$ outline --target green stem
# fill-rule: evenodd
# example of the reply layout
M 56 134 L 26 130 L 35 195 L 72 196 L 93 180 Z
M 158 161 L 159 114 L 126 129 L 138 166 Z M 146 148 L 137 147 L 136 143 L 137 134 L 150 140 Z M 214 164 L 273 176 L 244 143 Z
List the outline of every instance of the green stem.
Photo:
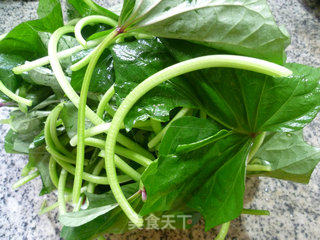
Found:
M 251 165 L 247 165 L 246 170 L 252 172 L 259 172 L 261 171 L 268 172 L 272 171 L 272 168 L 270 166 L 266 166 L 257 164 L 249 164 Z
M 267 210 L 263 210 L 247 209 L 243 209 L 241 214 L 256 215 L 264 215 L 269 216 L 270 214 L 271 213 Z
M 162 130 L 161 122 L 160 122 L 156 120 L 152 119 L 150 120 L 151 126 L 152 128 L 155 133 L 155 134 L 159 134 Z
M 205 119 L 207 118 L 207 115 L 205 111 L 204 110 L 200 110 L 200 118 Z
M 110 126 L 110 123 L 104 123 L 85 130 L 84 137 L 87 138 L 98 135 L 102 133 L 106 133 L 108 130 Z M 70 141 L 70 145 L 72 146 L 76 146 L 78 141 L 78 135 L 75 135 Z
M 227 222 L 227 223 L 222 224 L 220 230 L 218 234 L 214 240 L 224 240 L 226 237 L 229 229 L 230 223 L 231 222 Z
M 40 175 L 40 173 L 38 170 L 20 179 L 14 184 L 13 183 L 12 189 L 14 189 L 14 190 L 25 184 L 30 181 L 34 179 Z
M 112 85 L 107 91 L 102 98 L 99 103 L 97 110 L 97 115 L 102 118 L 103 116 L 103 114 L 106 108 L 106 104 L 107 106 L 112 97 L 115 93 L 114 85 Z
M 71 102 L 79 109 L 79 102 L 80 98 L 74 90 L 64 74 L 63 70 L 59 62 L 57 54 L 57 45 L 60 38 L 65 34 L 70 33 L 74 31 L 74 26 L 65 26 L 56 30 L 52 35 L 49 41 L 48 47 L 48 51 L 50 63 L 55 76 L 59 84 L 64 91 L 64 92 Z M 147 157 L 153 156 L 152 154 L 143 148 L 138 144 L 130 139 L 119 133 L 117 140 L 119 143 L 128 148 L 136 151 Z M 85 116 L 95 125 L 103 124 L 105 122 L 87 106 L 86 107 Z
M 104 162 L 102 158 L 97 165 L 95 167 L 92 173 L 94 175 L 98 176 L 102 170 L 104 166 Z M 94 193 L 94 191 L 96 184 L 95 184 L 91 182 L 90 182 L 87 189 L 88 193 Z
M 38 67 L 41 67 L 46 65 L 50 63 L 49 55 L 36 60 L 29 62 L 26 63 L 22 65 L 15 67 L 12 69 L 15 74 L 22 74 L 23 72 L 27 72 L 32 70 Z M 57 53 L 57 57 L 59 60 L 64 59 L 71 56 L 72 55 L 81 51 L 85 49 L 82 45 L 78 45 L 69 49 L 67 49 Z M 100 38 L 87 42 L 87 48 L 92 48 L 97 46 L 103 39 L 104 38 Z
M 163 128 L 161 132 L 157 134 L 154 138 L 149 141 L 148 146 L 151 149 L 155 147 L 158 143 L 160 143 L 163 137 L 168 129 L 172 123 L 173 122 L 178 119 L 186 115 L 190 109 L 188 108 L 182 108 L 171 121 L 167 124 L 165 128 Z
M 3 93 L 11 99 L 19 103 L 19 104 L 23 104 L 27 106 L 32 106 L 32 101 L 19 96 L 18 95 L 14 93 L 5 86 L 1 80 L 0 83 L 0 91 Z
M 126 115 L 136 102 L 146 93 L 153 88 L 165 81 L 189 72 L 202 69 L 216 67 L 227 67 L 236 68 L 258 72 L 274 76 L 287 76 L 293 73 L 291 71 L 279 65 L 262 60 L 246 57 L 230 55 L 215 55 L 211 56 L 205 56 L 192 59 L 176 64 L 162 70 L 151 76 L 141 83 L 128 94 L 119 107 L 112 121 L 111 126 L 108 132 L 105 148 L 106 155 L 105 159 L 107 176 L 110 184 L 111 189 L 119 205 L 128 217 L 136 226 L 141 227 L 143 224 L 143 218 L 137 214 L 126 199 L 117 180 L 117 177 L 114 160 L 115 146 L 118 133 Z
M 54 157 L 50 157 L 49 164 L 49 175 L 52 182 L 57 189 L 58 189 L 59 178 L 57 172 L 56 165 L 56 161 L 52 158 Z M 72 193 L 72 189 L 68 188 L 65 188 L 65 192 L 70 193 Z
M 63 103 L 59 104 L 52 110 L 52 111 L 49 116 L 50 116 L 51 120 L 50 127 L 50 131 L 51 137 L 55 146 L 57 149 L 59 151 L 69 157 L 72 158 L 74 157 L 72 153 L 67 150 L 61 143 L 58 137 L 56 129 L 58 118 L 60 113 L 63 108 Z
M 150 165 L 153 161 L 133 151 L 127 149 L 117 145 L 115 147 L 115 153 L 119 155 L 129 159 L 138 163 L 141 165 L 146 167 Z M 104 149 L 105 143 L 103 140 L 94 138 L 86 138 L 85 140 L 85 144 L 89 146 L 98 147 L 96 148 Z M 100 156 L 104 157 L 105 152 L 103 150 L 101 155 L 100 153 Z
M 119 33 L 115 30 L 109 34 L 103 41 L 99 46 L 96 53 L 92 57 L 86 70 L 83 81 L 81 91 L 78 112 L 78 118 L 77 133 L 78 137 L 77 146 L 76 171 L 75 176 L 73 187 L 73 203 L 77 203 L 79 201 L 81 185 L 82 185 L 82 176 L 84 163 L 85 149 L 85 145 L 84 141 L 85 137 L 85 121 L 87 98 L 91 77 L 92 79 L 93 72 L 98 61 L 104 50 L 109 46 L 110 46 L 118 34 Z
M 262 145 L 266 135 L 266 132 L 264 132 L 255 137 L 253 144 L 248 155 L 248 157 L 247 162 L 250 163 L 250 162 L 261 146 Z
M 116 154 L 114 157 L 115 161 L 115 165 L 124 173 L 129 176 L 134 180 L 137 182 L 139 182 L 141 178 L 141 175 L 134 169 L 125 162 L 119 157 Z
M 96 176 L 92 174 L 85 172 L 83 172 L 83 180 L 97 184 L 105 185 L 109 185 L 109 183 L 107 177 Z M 69 164 L 54 158 L 57 163 L 64 169 L 68 172 L 73 175 L 75 175 L 75 168 L 71 165 Z M 133 179 L 126 175 L 121 175 L 119 176 L 118 177 L 118 181 L 121 183 L 127 182 Z
M 108 17 L 96 15 L 90 15 L 92 16 L 85 17 L 78 21 L 75 27 L 74 33 L 75 31 L 75 37 L 80 44 L 86 48 L 87 48 L 87 43 L 85 39 L 83 37 L 81 33 L 82 29 L 87 25 L 94 23 L 103 23 L 111 26 L 112 27 L 116 27 L 118 22 Z
M 65 194 L 65 186 L 67 177 L 67 173 L 68 174 L 66 170 L 62 169 L 60 174 L 58 186 L 58 196 L 59 210 L 59 214 L 62 215 L 66 213 L 66 209 Z
M 77 203 L 74 207 L 73 212 L 77 212 L 80 211 L 84 198 L 84 197 L 85 196 L 81 195 Z

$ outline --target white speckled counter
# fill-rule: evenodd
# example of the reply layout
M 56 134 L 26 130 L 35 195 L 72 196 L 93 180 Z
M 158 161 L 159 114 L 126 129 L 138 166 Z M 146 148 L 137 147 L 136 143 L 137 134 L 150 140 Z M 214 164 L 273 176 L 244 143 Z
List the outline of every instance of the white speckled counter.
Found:
M 279 239 L 294 240 L 315 240 L 320 239 L 320 166 L 319 165 L 312 177 L 309 185 L 305 185 L 265 178 L 248 178 L 245 202 L 245 206 L 249 208 L 267 209 L 271 211 L 271 216 L 267 217 L 243 216 L 232 223 L 228 239 L 251 240 Z M 36 179 L 15 191 L 11 189 L 12 184 L 20 177 L 20 172 L 27 161 L 26 157 L 6 154 L 3 148 L 3 142 L 7 127 L 0 124 L 0 239 L 20 240 L 46 239 L 55 240 L 59 239 L 59 232 L 60 226 L 57 222 L 57 212 L 42 216 L 37 215 L 42 201 L 47 198 L 50 203 L 56 199 L 55 194 L 43 197 L 38 196 L 41 186 L 40 179 Z M 317 0 L 310 1 L 296 0 L 269 0 L 272 9 L 278 21 L 286 27 L 292 36 L 292 43 L 288 50 L 288 60 L 320 67 L 320 28 L 319 9 L 316 5 Z M 8 31 L 13 27 L 23 21 L 36 18 L 36 12 L 37 2 L 12 0 L 0 0 L 0 34 Z M 183 232 L 173 231 L 155 231 L 133 232 L 120 236 L 109 236 L 108 239 L 160 239 L 212 239 L 215 231 L 204 232 L 202 225 L 198 225 L 190 231 Z M 311 144 L 320 146 L 320 119 L 319 117 L 305 129 L 305 137 Z M 0 108 L 0 119 L 8 117 L 8 111 Z M 101 0 L 110 4 L 119 1 Z

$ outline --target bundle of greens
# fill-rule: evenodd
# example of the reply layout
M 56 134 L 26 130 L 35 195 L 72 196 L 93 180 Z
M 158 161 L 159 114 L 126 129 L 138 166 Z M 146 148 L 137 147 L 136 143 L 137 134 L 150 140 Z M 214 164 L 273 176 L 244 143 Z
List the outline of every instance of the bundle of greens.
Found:
M 22 178 L 13 187 L 18 187 L 40 175 L 43 183 L 41 195 L 58 190 L 58 202 L 51 206 L 43 206 L 41 214 L 58 207 L 60 221 L 64 226 L 60 235 L 67 240 L 75 240 L 101 238 L 104 233 L 124 233 L 134 226 L 141 228 L 145 225 L 144 219 L 152 216 L 158 219 L 162 216 L 188 216 L 175 222 L 175 228 L 190 228 L 203 216 L 207 230 L 222 224 L 218 239 L 225 239 L 230 221 L 242 214 L 266 215 L 268 211 L 242 208 L 246 176 L 267 176 L 306 184 L 320 159 L 320 151 L 304 142 L 302 132 L 303 127 L 314 119 L 320 108 L 320 70 L 312 67 L 286 62 L 285 49 L 290 42 L 287 32 L 275 23 L 265 0 L 125 0 L 120 12 L 112 12 L 88 0 L 68 0 L 68 20 L 65 25 L 59 0 L 40 0 L 38 11 L 39 19 L 22 23 L 0 38 L 0 85 L 2 105 L 13 107 L 8 120 L 2 121 L 12 126 L 5 139 L 6 152 L 28 154 L 30 159 L 22 172 Z M 72 213 L 65 205 L 73 202 Z

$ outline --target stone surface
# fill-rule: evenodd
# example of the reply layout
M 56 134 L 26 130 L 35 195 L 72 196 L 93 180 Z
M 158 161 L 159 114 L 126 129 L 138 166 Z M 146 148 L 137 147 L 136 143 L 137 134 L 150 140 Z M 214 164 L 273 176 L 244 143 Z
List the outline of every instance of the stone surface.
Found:
M 292 239 L 299 240 L 310 239 L 315 240 L 320 238 L 320 166 L 318 166 L 312 177 L 309 185 L 304 185 L 267 178 L 248 178 L 245 202 L 245 207 L 271 210 L 271 217 L 242 216 L 232 223 L 228 239 L 244 240 L 249 239 L 255 240 L 266 239 Z M 21 170 L 28 160 L 23 156 L 6 154 L 3 148 L 4 137 L 8 127 L 0 124 L 0 239 L 14 239 L 18 240 L 45 239 L 55 240 L 59 238 L 60 225 L 57 221 L 57 212 L 53 212 L 47 215 L 38 216 L 38 212 L 43 200 L 46 199 L 50 202 L 54 202 L 56 198 L 55 194 L 43 197 L 38 196 L 41 186 L 40 178 L 36 179 L 15 191 L 10 188 L 19 178 Z M 287 28 L 292 37 L 292 43 L 288 50 L 288 61 L 302 63 L 320 67 L 320 26 L 318 1 L 290 0 L 269 0 L 272 9 L 278 22 Z M 32 1 L 2 0 L 0 4 L 0 33 L 6 32 L 21 22 L 36 18 L 36 9 L 37 3 Z M 204 232 L 203 223 L 188 231 L 136 231 L 120 236 L 109 236 L 108 239 L 160 239 L 212 239 L 215 235 L 215 231 Z M 305 129 L 305 137 L 307 141 L 316 146 L 320 146 L 320 119 L 319 117 Z M 0 119 L 8 118 L 8 110 L 3 108 L 0 111 Z M 100 2 L 114 3 L 119 1 L 101 1 Z

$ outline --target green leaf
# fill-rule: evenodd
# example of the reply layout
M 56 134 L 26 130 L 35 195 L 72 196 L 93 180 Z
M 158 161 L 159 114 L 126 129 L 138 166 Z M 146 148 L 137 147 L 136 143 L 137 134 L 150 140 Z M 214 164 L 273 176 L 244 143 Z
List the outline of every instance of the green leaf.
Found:
M 44 143 L 44 137 L 43 133 L 42 133 L 36 137 L 33 142 L 30 146 L 29 153 L 29 160 L 27 165 L 27 169 L 28 168 L 36 167 L 39 171 L 43 186 L 40 193 L 40 196 L 52 192 L 55 188 L 55 187 L 51 180 L 49 172 L 49 166 L 50 154 L 46 151 L 46 147 Z M 39 146 L 40 143 L 43 143 L 43 144 Z
M 43 122 L 48 113 L 39 111 L 31 112 L 26 114 L 19 111 L 14 111 L 10 113 L 11 121 L 10 120 L 11 129 L 7 134 L 5 138 L 5 148 L 6 152 L 11 153 L 29 153 L 29 147 L 32 142 L 36 136 L 40 133 L 43 128 Z
M 90 82 L 89 91 L 96 93 L 105 93 L 114 83 L 115 79 L 113 65 L 113 60 L 110 51 L 106 50 L 101 56 L 93 72 L 92 77 Z M 82 86 L 83 79 L 87 68 L 83 68 L 77 71 L 73 72 L 72 71 L 71 84 L 75 90 L 80 91 Z M 73 57 L 73 61 L 74 63 L 82 59 L 87 54 L 83 53 L 80 53 Z
M 14 92 L 18 89 L 17 88 L 21 85 L 21 78 L 12 72 L 12 68 L 24 63 L 24 59 L 21 57 L 16 55 L 6 54 L 2 54 L 1 52 L 0 57 L 0 81 L 9 89 Z M 0 97 L 5 100 L 9 100 L 10 99 L 1 92 Z
M 128 18 L 132 12 L 135 5 L 136 0 L 124 0 L 123 3 L 121 11 L 119 18 L 119 25 L 122 26 Z
M 205 45 L 232 53 L 265 59 L 282 64 L 285 60 L 285 49 L 288 45 L 290 41 L 287 33 L 282 27 L 278 27 L 273 17 L 265 0 L 246 1 L 230 0 L 223 0 L 219 1 L 213 0 L 202 1 L 194 0 L 160 0 L 156 1 L 137 1 L 132 16 L 135 20 L 134 27 L 155 36 L 168 38 L 181 39 L 198 42 Z
M 61 97 L 64 95 L 62 90 L 53 73 L 51 69 L 43 67 L 39 67 L 27 72 L 23 72 L 22 76 L 25 81 L 32 84 L 51 87 L 54 92 L 59 96 Z
M 67 12 L 68 14 L 68 19 L 71 20 L 75 18 L 86 17 L 84 16 L 95 15 L 104 15 L 113 19 L 116 20 L 118 19 L 118 15 L 104 8 L 90 0 L 67 0 L 68 6 Z M 89 1 L 92 5 L 87 4 Z
M 120 207 L 118 207 L 104 214 L 99 216 L 83 225 L 76 227 L 63 227 L 61 232 L 61 236 L 66 240 L 83 240 L 92 239 L 104 233 L 122 233 L 128 231 L 128 219 L 125 214 L 121 211 Z M 111 191 L 107 193 L 102 195 L 98 195 L 86 194 L 89 200 L 89 206 L 94 204 L 95 208 L 90 208 L 90 210 L 100 208 L 102 204 L 114 204 L 115 200 Z M 126 185 L 123 188 L 125 196 L 128 197 L 138 191 L 138 183 Z M 142 202 L 140 197 L 139 197 L 131 202 L 132 207 L 139 210 Z M 77 221 L 75 218 L 75 224 Z
M 314 118 L 319 110 L 320 95 L 319 94 L 320 89 L 319 84 L 320 74 L 320 70 L 315 68 L 298 64 L 286 64 L 285 66 L 293 71 L 293 75 L 289 77 L 272 77 L 248 71 L 226 68 L 214 68 L 193 72 L 185 75 L 186 81 L 190 86 L 198 100 L 202 104 L 202 108 L 214 119 L 226 127 L 241 133 L 250 134 L 265 131 L 294 131 L 302 128 Z M 162 40 L 173 55 L 178 61 L 182 61 L 204 55 L 218 54 L 220 53 L 209 48 L 179 40 Z
M 65 103 L 60 115 L 60 117 L 62 120 L 65 127 L 66 132 L 70 139 L 76 135 L 77 133 L 77 127 L 78 109 L 70 102 L 66 102 L 68 103 Z M 93 124 L 88 120 L 86 118 L 86 128 L 89 128 Z
M 147 40 L 139 40 L 127 43 L 115 44 L 111 50 L 113 57 L 116 80 L 115 85 L 116 96 L 119 104 L 131 91 L 131 90 L 148 77 L 162 69 L 176 63 L 164 46 L 160 43 L 158 39 L 149 39 Z M 191 91 L 181 78 L 176 78 L 169 81 L 164 82 L 150 91 L 137 102 L 128 114 L 125 120 L 125 124 L 127 128 L 131 128 L 135 122 L 140 120 L 144 121 L 150 117 L 162 121 L 168 121 L 170 111 L 177 107 L 194 107 L 197 105 L 194 101 L 195 99 Z
M 142 176 L 142 180 L 146 189 L 147 195 L 147 201 L 139 214 L 146 215 L 153 212 L 182 208 L 185 205 L 199 212 L 205 217 L 207 230 L 220 224 L 231 220 L 237 217 L 241 213 L 243 201 L 246 157 L 249 149 L 249 142 L 247 137 L 233 134 L 220 139 L 218 141 L 209 143 L 195 150 L 185 153 L 177 153 L 176 149 L 179 145 L 188 144 L 202 140 L 218 133 L 221 129 L 218 125 L 208 120 L 191 117 L 184 117 L 172 123 L 163 139 L 160 147 L 158 160 L 149 166 Z
M 41 40 L 39 33 L 44 32 L 53 32 L 59 27 L 63 26 L 63 20 L 61 8 L 59 0 L 41 0 L 39 3 L 39 8 L 38 13 L 41 19 L 24 22 L 20 24 L 10 31 L 2 41 L 0 41 L 0 53 L 15 54 L 21 56 L 28 60 L 30 60 L 47 55 L 47 50 Z
M 316 166 L 320 161 L 320 149 L 312 146 L 305 142 L 303 138 L 303 130 L 287 133 L 274 133 L 267 136 L 265 141 L 255 156 L 253 162 L 256 164 L 266 165 L 271 167 L 273 171 L 267 172 L 258 172 L 255 174 L 287 180 L 303 183 L 308 183 L 311 175 Z
M 87 223 L 104 214 L 105 214 L 118 207 L 118 204 L 110 204 L 112 205 L 101 206 L 103 207 L 94 208 L 77 212 L 72 212 L 64 214 L 59 217 L 60 222 L 65 226 L 73 227 L 77 227 Z

